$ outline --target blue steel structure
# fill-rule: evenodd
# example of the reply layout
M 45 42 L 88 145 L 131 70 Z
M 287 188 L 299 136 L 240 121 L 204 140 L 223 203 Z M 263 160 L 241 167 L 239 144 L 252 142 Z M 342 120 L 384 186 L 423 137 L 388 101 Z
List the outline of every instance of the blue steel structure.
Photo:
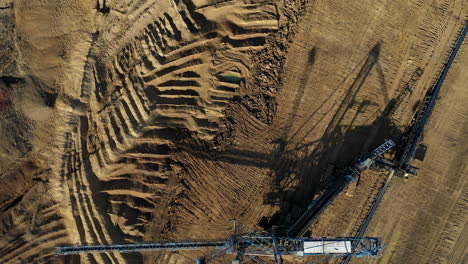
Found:
M 150 251 L 165 251 L 188 250 L 193 250 L 203 248 L 217 247 L 221 247 L 225 245 L 227 241 L 191 241 L 187 242 L 170 242 L 152 243 L 130 244 L 101 245 L 94 245 L 72 246 L 60 246 L 56 248 L 56 253 L 59 255 L 65 255 L 85 253 L 93 253 L 116 252 L 127 253 L 127 252 Z
M 395 146 L 395 143 L 390 139 L 386 139 L 384 143 L 360 160 L 355 164 L 352 166 L 348 168 L 351 173 L 345 176 L 346 179 L 351 182 L 355 180 L 361 173 L 372 165 L 379 157 L 380 156 Z
M 215 248 L 210 254 L 197 259 L 197 264 L 204 264 L 227 253 L 236 254 L 233 263 L 246 263 L 250 261 L 257 263 L 266 263 L 255 257 L 260 256 L 272 256 L 277 264 L 282 263 L 282 255 L 332 255 L 333 253 L 326 252 L 316 253 L 305 253 L 304 243 L 321 241 L 321 246 L 325 248 L 326 244 L 341 241 L 351 242 L 351 249 L 345 253 L 338 253 L 342 256 L 346 256 L 345 264 L 349 261 L 351 256 L 361 257 L 366 256 L 377 256 L 382 247 L 378 238 L 365 237 L 349 238 L 319 238 L 285 237 L 277 237 L 268 234 L 253 232 L 239 235 L 235 234 L 226 240 L 220 241 L 164 242 L 160 243 L 74 246 L 63 246 L 57 247 L 57 254 L 61 255 L 87 253 L 103 253 L 111 251 L 124 252 L 147 251 L 163 251 L 194 250 L 198 249 Z M 441 86 L 456 55 L 468 31 L 468 24 L 465 24 L 452 52 L 434 87 L 424 100 L 422 106 L 415 119 L 415 124 L 412 128 L 400 162 L 396 168 L 400 172 L 415 174 L 415 169 L 410 163 L 417 147 L 422 138 L 425 127 L 435 105 Z M 302 236 L 311 223 L 323 210 L 344 188 L 350 182 L 354 181 L 361 173 L 375 162 L 377 158 L 395 145 L 392 140 L 387 140 L 382 145 L 352 166 L 347 168 L 348 173 L 344 173 L 345 183 L 335 188 L 326 196 L 310 205 L 304 215 L 289 229 L 288 234 L 297 233 Z M 245 261 L 240 262 L 238 256 L 245 256 Z
M 377 199 L 375 200 L 365 221 L 358 232 L 358 236 L 364 235 L 371 220 L 392 180 L 394 173 L 400 176 L 404 176 L 406 177 L 411 175 L 416 176 L 417 172 L 417 168 L 412 166 L 411 162 L 418 146 L 423 138 L 425 128 L 435 106 L 436 102 L 439 97 L 439 92 L 451 65 L 453 62 L 468 32 L 468 25 L 466 22 L 461 32 L 449 57 L 433 88 L 426 96 L 413 122 L 414 125 L 410 128 L 408 139 L 404 148 L 401 158 L 396 165 L 391 162 L 385 161 L 378 161 L 384 166 L 391 168 L 391 172 L 384 186 L 379 192 Z M 343 264 L 348 264 L 351 260 L 352 255 L 349 255 L 344 258 Z
M 347 256 L 352 255 L 358 257 L 371 256 L 377 258 L 382 247 L 378 238 L 370 237 L 357 238 L 355 237 L 333 238 L 311 238 L 289 237 L 277 237 L 271 234 L 254 232 L 240 235 L 235 235 L 229 238 L 221 249 L 221 254 L 217 248 L 214 254 L 210 254 L 197 259 L 197 263 L 202 264 L 208 263 L 220 256 L 227 253 L 236 255 L 235 259 L 239 261 L 238 263 L 273 263 L 269 260 L 261 259 L 257 257 L 269 257 L 269 259 L 273 259 L 275 264 L 279 264 L 283 263 L 283 256 L 303 256 L 314 255 L 318 256 L 333 255 Z M 338 252 L 327 252 L 325 248 L 338 243 L 349 243 L 349 248 L 344 251 Z M 314 242 L 316 248 L 307 247 L 307 243 Z
M 397 173 L 405 175 L 405 176 L 417 174 L 417 168 L 413 167 L 411 164 L 412 159 L 423 137 L 425 128 L 439 97 L 439 93 L 446 76 L 465 38 L 468 32 L 468 25 L 466 22 L 462 30 L 448 59 L 434 86 L 426 96 L 413 122 L 413 125 L 409 132 L 407 143 L 403 152 L 401 160 L 397 166 Z
M 299 236 L 304 236 L 307 232 L 312 224 L 336 198 L 345 188 L 350 183 L 356 180 L 362 172 L 371 166 L 374 162 L 378 160 L 380 156 L 396 145 L 391 139 L 387 139 L 384 143 L 352 165 L 346 168 L 342 174 L 331 184 L 326 189 L 321 196 L 312 202 L 305 211 L 287 231 L 288 236 L 294 237 Z
M 386 140 L 383 144 L 365 156 L 352 166 L 348 167 L 344 176 L 344 182 L 333 185 L 333 189 L 308 207 L 306 211 L 288 231 L 288 237 L 279 237 L 263 232 L 250 231 L 238 234 L 236 222 L 234 226 L 234 234 L 225 240 L 213 241 L 194 241 L 129 244 L 103 245 L 65 246 L 57 247 L 56 253 L 62 255 L 86 253 L 96 253 L 115 252 L 162 251 L 196 250 L 214 248 L 210 253 L 197 259 L 197 264 L 205 264 L 226 254 L 234 254 L 235 258 L 232 263 L 269 263 L 257 257 L 273 257 L 276 264 L 282 264 L 282 256 L 291 255 L 301 256 L 312 255 L 354 256 L 358 257 L 367 256 L 377 257 L 382 247 L 378 238 L 366 237 L 320 238 L 302 237 L 313 222 L 344 188 L 348 183 L 354 181 L 364 170 L 368 168 L 384 153 L 396 145 L 392 140 Z M 331 251 L 325 249 L 339 243 L 349 245 L 348 248 Z M 312 244 L 323 249 L 305 247 Z
M 370 256 L 374 257 L 379 256 L 379 252 L 382 247 L 378 238 L 369 237 L 357 238 L 353 237 L 335 238 L 303 238 L 279 237 L 263 232 L 253 232 L 241 234 L 233 235 L 227 239 L 220 241 L 169 242 L 133 244 L 103 245 L 69 246 L 65 246 L 57 247 L 56 254 L 62 255 L 89 253 L 122 252 L 120 253 L 143 251 L 166 251 L 197 250 L 211 248 L 215 248 L 212 252 L 196 260 L 196 264 L 206 264 L 226 254 L 235 254 L 233 263 L 272 263 L 263 257 L 274 259 L 274 263 L 279 264 L 283 261 L 282 256 L 291 255 L 296 256 L 319 255 L 338 255 L 343 256 L 352 255 L 357 257 Z M 341 242 L 350 246 L 343 251 L 331 252 L 326 251 L 327 246 Z M 307 243 L 314 242 L 317 248 L 306 247 Z M 307 253 L 313 251 L 315 253 Z

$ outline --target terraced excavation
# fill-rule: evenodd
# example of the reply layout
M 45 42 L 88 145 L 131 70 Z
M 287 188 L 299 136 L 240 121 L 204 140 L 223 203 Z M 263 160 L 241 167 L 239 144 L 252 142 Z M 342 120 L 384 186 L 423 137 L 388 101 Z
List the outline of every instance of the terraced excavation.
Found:
M 61 141 L 63 152 L 60 165 L 55 172 L 59 176 L 56 183 L 64 188 L 60 190 L 69 208 L 58 210 L 51 206 L 50 213 L 60 222 L 61 215 L 68 215 L 70 223 L 57 225 L 56 229 L 66 237 L 68 229 L 73 236 L 68 236 L 68 243 L 108 243 L 112 241 L 142 241 L 150 220 L 158 228 L 168 228 L 167 207 L 174 199 L 184 169 L 175 154 L 177 141 L 190 137 L 203 141 L 212 140 L 220 130 L 224 116 L 223 111 L 234 96 L 238 96 L 250 72 L 251 60 L 249 55 L 262 48 L 269 33 L 278 28 L 278 14 L 273 1 L 259 1 L 248 3 L 241 1 L 176 2 L 164 9 L 156 8 L 157 1 L 143 5 L 130 1 L 119 6 L 112 6 L 112 13 L 105 17 L 92 35 L 90 47 L 86 57 L 80 91 L 72 91 L 68 98 L 57 98 L 80 114 L 71 112 L 67 119 L 68 131 L 64 133 Z M 126 262 L 120 254 L 86 255 L 81 261 L 93 263 Z M 46 256 L 24 252 L 19 258 L 34 262 Z M 25 250 L 19 244 L 20 238 L 9 241 L 6 250 L 14 248 L 20 252 Z M 126 23 L 136 25 L 131 29 L 118 26 L 122 18 L 120 13 L 125 13 Z M 1 262 L 12 261 L 16 251 L 12 251 L 0 258 Z M 105 2 L 97 4 L 101 11 L 110 8 Z M 6 210 L 16 201 L 6 201 Z M 50 243 L 63 243 L 62 239 L 54 241 Z M 45 226 L 39 226 L 46 231 Z
M 340 184 L 343 172 L 389 138 L 397 144 L 378 159 L 397 160 L 405 146 L 413 118 L 467 20 L 468 6 L 464 1 L 361 1 L 350 4 L 344 1 L 272 0 L 78 0 L 2 0 L 0 4 L 0 184 L 0 263 L 193 263 L 201 256 L 209 256 L 209 249 L 197 248 L 192 251 L 122 253 L 118 251 L 57 256 L 57 246 L 174 242 L 210 240 L 221 246 L 233 233 L 231 220 L 235 219 L 253 229 L 283 235 L 313 203 L 335 184 Z M 360 173 L 312 224 L 301 228 L 303 235 L 318 237 L 350 237 L 344 243 L 352 242 L 389 172 L 381 169 Z M 373 222 L 391 242 L 391 252 L 395 250 L 391 227 Z M 282 258 L 283 263 L 308 263 L 320 257 L 295 257 Z M 231 264 L 232 257 L 223 255 L 215 261 Z M 384 222 L 386 211 L 380 208 L 376 218 Z M 451 251 L 442 252 L 437 257 L 440 264 Z M 378 230 L 371 226 L 372 236 L 379 237 Z M 390 188 L 389 197 L 400 195 Z M 259 258 L 268 264 L 274 259 Z M 423 233 L 413 232 L 415 238 Z

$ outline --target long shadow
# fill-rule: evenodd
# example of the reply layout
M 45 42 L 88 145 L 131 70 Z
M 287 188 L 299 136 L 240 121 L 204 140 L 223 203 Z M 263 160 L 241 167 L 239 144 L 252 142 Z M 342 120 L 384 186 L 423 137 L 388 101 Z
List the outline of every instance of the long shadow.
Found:
M 378 104 L 370 100 L 358 100 L 358 96 L 366 80 L 378 62 L 380 51 L 380 44 L 376 44 L 363 60 L 360 68 L 356 67 L 353 71 L 356 75 L 345 92 L 343 101 L 337 106 L 332 118 L 321 138 L 310 142 L 304 142 L 308 135 L 322 122 L 325 115 L 320 118 L 316 117 L 317 112 L 327 104 L 325 100 L 306 120 L 297 130 L 292 131 L 292 121 L 287 122 L 280 138 L 275 141 L 275 147 L 271 153 L 260 153 L 253 151 L 230 149 L 223 152 L 207 153 L 205 148 L 198 149 L 191 144 L 183 146 L 179 145 L 186 150 L 192 152 L 199 157 L 214 160 L 271 169 L 272 189 L 266 196 L 264 203 L 279 205 L 279 211 L 271 217 L 262 219 L 258 224 L 267 230 L 275 229 L 276 234 L 281 234 L 299 217 L 316 194 L 323 195 L 329 185 L 343 183 L 339 176 L 340 170 L 351 164 L 362 155 L 378 146 L 387 138 L 392 138 L 398 145 L 398 140 L 403 136 L 399 128 L 395 126 L 390 117 L 394 110 L 399 105 L 396 98 L 387 102 L 387 91 L 382 91 L 382 97 L 387 104 L 384 110 L 373 113 L 373 124 L 363 125 L 363 114 L 368 112 L 368 106 Z M 300 106 L 301 98 L 304 94 L 305 84 L 296 93 L 293 107 L 288 116 L 292 120 Z M 304 71 L 304 84 L 310 80 L 310 74 L 316 53 L 315 48 L 310 51 L 309 64 Z M 383 80 L 382 72 L 378 72 L 379 78 Z M 342 82 L 348 83 L 350 75 Z M 316 119 L 316 123 L 309 122 Z
M 292 104 L 292 108 L 288 115 L 288 120 L 286 126 L 284 127 L 284 131 L 282 137 L 287 138 L 291 130 L 295 115 L 296 115 L 298 110 L 305 91 L 306 86 L 309 81 L 312 74 L 312 69 L 316 59 L 317 50 L 314 46 L 309 52 L 307 64 L 303 72 L 303 77 L 301 81 L 301 85 L 296 93 Z
M 280 148 L 277 149 L 276 157 L 276 161 L 277 166 L 273 168 L 273 171 L 276 175 L 275 180 L 278 181 L 278 179 L 287 178 L 292 175 L 296 177 L 301 175 L 297 173 L 301 171 L 295 171 L 299 168 L 305 168 L 309 171 L 310 169 L 314 170 L 316 168 L 309 168 L 309 167 L 317 164 L 311 164 L 311 159 L 306 159 L 300 160 L 301 156 L 304 158 L 317 156 L 317 153 L 323 153 L 329 146 L 331 140 L 337 132 L 335 129 L 337 126 L 343 119 L 348 111 L 347 110 L 353 103 L 356 96 L 360 90 L 366 78 L 377 61 L 380 49 L 380 45 L 378 43 L 369 53 L 363 65 L 351 85 L 347 91 L 343 100 L 336 111 L 332 119 L 329 123 L 321 139 L 311 152 L 309 153 L 307 148 L 302 148 L 296 145 L 294 149 L 300 152 L 294 151 L 293 153 L 287 152 Z M 292 154 L 295 157 L 291 160 L 303 161 L 300 163 L 307 166 L 289 166 L 292 164 L 285 164 L 281 161 L 292 159 L 290 158 L 284 157 Z M 317 122 L 308 132 L 310 133 L 319 122 Z M 321 155 L 321 159 L 326 158 Z M 277 186 L 282 189 L 283 186 Z M 301 127 L 307 127 L 305 125 Z
M 335 91 L 328 96 L 308 117 L 305 122 L 292 132 L 292 125 L 306 87 L 304 84 L 296 91 L 292 106 L 292 110 L 288 113 L 287 123 L 283 128 L 283 132 L 280 137 L 274 141 L 275 147 L 271 153 L 261 153 L 253 151 L 243 150 L 232 148 L 222 152 L 210 153 L 205 153 L 204 158 L 243 165 L 261 167 L 275 167 L 278 159 L 289 165 L 295 158 L 289 158 L 290 154 L 303 150 L 313 145 L 318 143 L 318 141 L 303 143 L 306 138 L 317 126 L 321 124 L 326 115 L 324 113 L 311 127 L 310 121 L 315 119 L 320 110 L 327 113 L 333 110 L 333 105 L 327 109 L 323 110 L 325 106 L 333 96 L 335 96 L 341 85 L 349 79 L 356 70 L 356 67 L 343 81 Z M 374 57 L 378 56 L 380 45 L 378 44 L 370 51 L 370 55 L 361 62 L 365 65 L 360 70 L 357 77 L 353 80 L 352 88 L 359 90 L 362 85 L 359 81 L 359 77 L 365 72 L 369 73 L 369 67 L 372 67 L 376 61 Z M 314 63 L 317 52 L 317 48 L 312 48 L 309 53 L 307 66 L 304 68 L 303 81 L 300 83 L 307 84 L 311 77 L 312 66 Z M 348 89 L 345 99 L 347 103 L 343 101 L 334 116 L 332 122 L 336 123 L 336 119 L 343 118 L 346 108 L 353 104 L 353 97 L 349 98 L 354 89 Z M 190 152 L 205 152 L 204 148 L 199 150 L 191 144 L 179 144 L 179 148 L 183 149 Z M 278 177 L 275 182 L 281 181 L 281 173 L 274 173 Z M 326 135 L 332 126 L 334 125 L 330 124 L 327 129 Z
M 280 233 L 297 220 L 306 207 L 312 200 L 314 196 L 331 184 L 342 184 L 335 181 L 340 169 L 353 162 L 356 158 L 382 143 L 386 137 L 400 138 L 401 132 L 393 126 L 387 115 L 392 111 L 385 109 L 381 114 L 371 125 L 354 125 L 359 117 L 372 102 L 365 100 L 358 102 L 356 98 L 373 68 L 377 64 L 380 52 L 380 44 L 377 44 L 369 51 L 368 55 L 345 95 L 343 100 L 335 112 L 322 137 L 317 141 L 307 143 L 293 144 L 291 151 L 284 151 L 290 147 L 287 142 L 279 142 L 285 147 L 279 147 L 273 155 L 275 166 L 271 166 L 274 178 L 272 191 L 266 195 L 265 203 L 278 205 L 280 209 L 273 217 L 263 219 L 259 224 L 266 229 L 270 229 L 275 226 L 280 228 L 275 231 Z M 311 132 L 316 125 L 315 123 L 307 132 L 307 134 Z M 396 104 L 390 101 L 386 106 L 390 107 Z M 335 169 L 330 172 L 330 164 L 334 165 Z M 346 124 L 342 124 L 344 120 L 352 120 Z M 308 126 L 303 124 L 303 128 Z M 311 144 L 315 147 L 310 148 Z M 294 135 L 298 134 L 297 130 Z
M 288 157 L 284 157 L 287 152 L 287 148 L 289 144 L 288 137 L 291 131 L 294 120 L 298 110 L 307 85 L 312 75 L 312 69 L 316 58 L 317 50 L 315 47 L 310 50 L 306 67 L 304 67 L 303 76 L 300 86 L 296 92 L 295 97 L 292 104 L 292 108 L 288 115 L 287 122 L 283 130 L 282 136 L 274 142 L 276 144 L 272 154 L 271 164 L 273 173 L 274 180 L 273 183 L 275 187 L 279 188 L 282 179 L 286 172 L 282 170 L 285 168 L 290 167 L 289 165 L 296 163 L 294 159 L 288 159 Z M 282 161 L 281 163 L 277 163 L 278 160 Z
M 344 183 L 341 172 L 348 164 L 350 165 L 356 161 L 359 157 L 375 148 L 383 142 L 386 138 L 399 139 L 402 137 L 402 131 L 392 123 L 386 114 L 393 104 L 393 100 L 390 100 L 388 106 L 372 124 L 368 125 L 338 125 L 332 132 L 333 137 L 327 137 L 328 148 L 318 151 L 314 151 L 302 158 L 311 162 L 302 163 L 306 165 L 297 169 L 298 175 L 295 175 L 295 181 L 293 186 L 291 181 L 285 181 L 279 191 L 267 194 L 266 203 L 276 203 L 280 208 L 278 212 L 271 218 L 263 218 L 259 224 L 264 228 L 268 230 L 274 228 L 276 233 L 283 234 L 300 216 L 314 199 L 314 195 L 327 196 L 326 191 L 335 189 L 330 186 L 345 184 Z M 336 165 L 332 173 L 328 175 L 324 175 L 329 163 L 324 161 L 324 156 L 328 156 L 334 150 L 342 147 L 337 156 L 339 159 L 332 163 Z M 367 141 L 372 141 L 367 147 L 363 147 Z M 297 177 L 310 177 L 308 179 Z M 357 116 L 361 112 L 356 112 Z
M 317 55 L 317 48 L 314 47 L 309 51 L 306 66 L 305 65 L 301 81 L 301 85 L 296 92 L 292 104 L 292 108 L 288 115 L 286 124 L 283 127 L 281 135 L 279 139 L 275 140 L 275 149 L 270 153 L 261 153 L 253 151 L 243 150 L 232 148 L 222 152 L 206 153 L 205 149 L 190 143 L 184 142 L 178 142 L 179 149 L 194 153 L 199 157 L 207 159 L 243 165 L 265 168 L 270 168 L 275 166 L 274 163 L 279 158 L 280 153 L 286 152 L 286 148 L 288 145 L 288 138 L 291 133 L 293 122 L 299 108 L 305 92 L 306 85 L 309 81 L 312 75 L 311 74 Z M 319 106 L 309 118 L 310 120 L 326 102 L 326 100 L 320 107 Z M 288 164 L 294 161 L 292 160 L 288 160 L 288 157 L 280 157 Z M 275 182 L 279 182 L 281 180 L 276 178 Z M 274 174 L 280 176 L 279 172 Z M 329 98 L 333 95 L 332 93 Z

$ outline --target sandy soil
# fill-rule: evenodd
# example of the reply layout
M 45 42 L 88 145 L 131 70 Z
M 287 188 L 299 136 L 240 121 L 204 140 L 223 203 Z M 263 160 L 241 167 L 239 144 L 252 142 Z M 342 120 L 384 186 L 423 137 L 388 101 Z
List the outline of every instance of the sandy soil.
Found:
M 284 232 L 316 194 L 331 180 L 336 172 L 389 137 L 400 143 L 419 102 L 434 80 L 464 20 L 468 9 L 464 1 L 357 1 L 351 5 L 343 1 L 264 0 L 260 1 L 224 0 L 90 1 L 0 1 L 0 23 L 7 26 L 0 29 L 2 53 L 0 72 L 0 182 L 0 263 L 193 263 L 194 258 L 206 252 L 124 254 L 114 253 L 59 257 L 54 255 L 54 247 L 61 244 L 96 244 L 167 240 L 218 239 L 228 236 L 232 227 L 228 220 L 234 218 L 251 227 Z M 337 236 L 352 235 L 385 176 L 385 172 L 370 172 L 363 175 L 352 196 L 341 195 L 314 227 L 311 234 L 318 236 Z M 434 134 L 427 133 L 429 151 L 422 174 L 435 171 L 445 147 Z M 443 192 L 461 186 L 434 175 L 440 197 L 430 208 L 463 206 Z M 392 240 L 389 252 L 406 245 L 385 226 L 379 234 Z M 420 188 L 422 175 L 416 182 L 394 183 L 388 197 L 398 196 L 400 202 L 409 201 L 395 194 L 395 187 Z M 457 227 L 438 219 L 445 229 L 433 235 L 450 240 Z M 450 139 L 448 127 L 460 125 L 454 122 L 430 124 Z M 435 258 L 446 258 L 445 248 L 434 239 Z M 462 242 L 453 244 L 452 259 L 459 259 L 463 253 Z M 401 220 L 386 219 L 375 223 L 412 227 Z M 442 94 L 442 103 L 449 105 L 454 118 L 463 105 L 453 106 Z M 457 216 L 464 212 L 446 209 L 439 217 Z M 381 259 L 398 263 L 403 255 L 393 254 Z M 433 188 L 432 182 L 424 182 L 428 189 L 415 198 L 423 199 Z M 406 204 L 408 213 L 421 220 L 425 212 L 415 216 L 412 205 Z M 462 145 L 453 145 L 453 156 Z M 454 92 L 463 86 L 453 83 Z M 460 188 L 457 197 L 464 201 Z M 219 263 L 229 263 L 228 256 Z M 415 225 L 411 232 L 419 234 Z
M 274 158 L 277 168 L 273 168 L 274 182 L 280 186 L 278 193 L 283 223 L 309 202 L 315 192 L 329 180 L 328 168 L 340 168 L 349 163 L 359 155 L 380 144 L 384 138 L 390 137 L 399 143 L 414 113 L 414 108 L 437 75 L 463 22 L 448 13 L 440 18 L 446 27 L 437 34 L 427 34 L 426 30 L 432 26 L 423 23 L 432 9 L 423 10 L 418 6 L 408 6 L 408 12 L 417 18 L 399 28 L 399 18 L 394 18 L 394 23 L 389 23 L 387 15 L 380 10 L 392 13 L 393 9 L 401 8 L 395 2 L 383 8 L 377 7 L 370 8 L 364 3 L 347 8 L 340 2 L 311 2 L 306 13 L 315 15 L 304 16 L 288 50 L 288 59 L 285 65 L 284 83 L 277 96 L 278 110 L 269 131 L 274 147 Z M 356 13 L 360 13 L 360 19 L 351 19 Z M 325 20 L 329 16 L 335 16 L 340 19 Z M 438 22 L 433 20 L 435 30 Z M 461 8 L 455 4 L 451 8 Z
M 468 114 L 466 86 L 468 79 L 468 45 L 465 39 L 465 43 L 461 48 L 459 54 L 448 75 L 440 94 L 440 99 L 435 109 L 423 141 L 428 147 L 425 159 L 416 165 L 421 168 L 418 178 L 405 181 L 400 179 L 395 181 L 389 191 L 367 234 L 371 236 L 380 236 L 388 245 L 381 259 L 369 261 L 356 260 L 354 263 L 466 263 L 468 259 L 468 245 L 466 241 L 468 234 L 467 222 L 468 218 L 467 201 L 468 192 L 467 143 L 464 139 L 468 129 Z

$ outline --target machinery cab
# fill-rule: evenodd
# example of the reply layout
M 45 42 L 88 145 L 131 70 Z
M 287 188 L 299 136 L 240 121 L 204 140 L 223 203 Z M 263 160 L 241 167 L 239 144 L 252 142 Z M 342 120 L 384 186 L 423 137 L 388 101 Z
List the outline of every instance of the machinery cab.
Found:
M 417 175 L 419 168 L 413 166 L 407 163 L 403 163 L 405 164 L 400 165 L 399 169 L 396 170 L 396 175 L 400 177 L 406 178 L 413 178 L 417 177 Z
M 407 164 L 406 163 L 403 167 L 402 165 L 403 175 L 406 178 L 412 177 L 416 177 L 417 176 L 418 168 L 415 167 L 411 165 Z

